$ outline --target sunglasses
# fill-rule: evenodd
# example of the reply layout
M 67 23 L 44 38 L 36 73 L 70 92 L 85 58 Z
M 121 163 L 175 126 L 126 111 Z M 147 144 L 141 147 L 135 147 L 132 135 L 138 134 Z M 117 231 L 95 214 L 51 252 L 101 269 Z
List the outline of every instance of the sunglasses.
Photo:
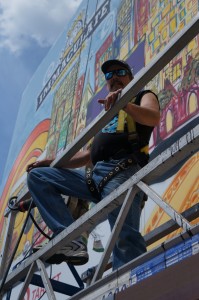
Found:
M 119 70 L 115 70 L 105 73 L 105 78 L 106 80 L 110 80 L 113 76 L 115 73 L 118 77 L 122 77 L 127 75 L 128 73 L 129 75 L 129 71 L 125 69 L 117 69 Z

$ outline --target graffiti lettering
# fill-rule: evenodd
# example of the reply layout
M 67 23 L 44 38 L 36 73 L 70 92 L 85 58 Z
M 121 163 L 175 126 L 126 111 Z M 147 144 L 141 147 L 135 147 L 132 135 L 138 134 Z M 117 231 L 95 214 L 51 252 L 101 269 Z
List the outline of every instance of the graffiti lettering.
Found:
M 129 283 L 129 285 L 124 283 L 121 287 L 116 287 L 116 289 L 114 290 L 109 291 L 109 293 L 102 296 L 102 300 L 104 300 L 108 298 L 110 296 L 112 296 L 118 294 L 120 292 L 125 290 L 132 285 L 131 278 L 129 280 L 130 285 Z
M 46 97 L 50 91 L 53 85 L 60 77 L 64 70 L 75 55 L 80 49 L 85 40 L 90 37 L 95 30 L 100 24 L 110 11 L 110 0 L 106 0 L 100 7 L 97 11 L 93 17 L 86 26 L 81 35 L 76 42 L 72 45 L 70 50 L 66 56 L 62 61 L 54 72 L 50 79 L 48 81 L 39 95 L 37 99 L 37 106 L 36 111 L 40 107 Z
M 40 298 L 45 293 L 45 289 L 43 287 L 39 287 L 33 290 L 32 289 L 32 294 L 31 296 L 30 289 L 29 287 L 28 287 L 24 300 L 36 300 Z M 51 278 L 58 281 L 60 280 L 61 272 L 58 273 L 54 276 Z
M 45 290 L 44 288 L 39 288 L 35 289 L 32 293 L 32 300 L 34 300 L 38 299 L 44 294 Z

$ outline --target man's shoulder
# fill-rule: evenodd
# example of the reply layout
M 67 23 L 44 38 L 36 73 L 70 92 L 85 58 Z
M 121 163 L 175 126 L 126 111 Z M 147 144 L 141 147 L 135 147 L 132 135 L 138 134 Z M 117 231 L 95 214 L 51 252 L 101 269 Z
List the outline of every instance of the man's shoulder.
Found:
M 138 104 L 140 104 L 142 98 L 145 94 L 150 93 L 154 94 L 158 101 L 158 98 L 156 94 L 151 90 L 149 89 L 145 89 L 147 90 L 142 90 L 136 95 L 135 102 L 133 103 Z

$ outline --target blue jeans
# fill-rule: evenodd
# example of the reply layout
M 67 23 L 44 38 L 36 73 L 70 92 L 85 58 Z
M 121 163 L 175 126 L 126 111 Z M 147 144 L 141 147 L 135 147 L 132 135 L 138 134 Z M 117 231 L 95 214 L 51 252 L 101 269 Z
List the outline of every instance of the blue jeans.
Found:
M 43 219 L 49 228 L 57 235 L 74 221 L 62 198 L 61 194 L 72 196 L 90 201 L 96 203 L 98 202 L 91 194 L 87 186 L 85 179 L 85 171 L 81 169 L 65 169 L 46 167 L 31 169 L 27 179 L 29 191 Z M 130 261 L 145 252 L 146 252 L 146 247 L 145 242 L 139 231 L 139 227 L 141 210 L 141 202 L 143 197 L 143 193 L 139 192 L 134 199 L 119 236 L 113 251 L 113 270 Z M 102 200 L 105 197 L 124 182 L 138 170 L 137 165 L 133 165 L 128 168 L 116 174 L 104 187 L 102 191 Z M 93 169 L 93 178 L 97 185 L 106 174 L 111 170 L 112 170 L 119 161 L 117 160 L 111 160 L 107 162 L 98 162 Z M 107 215 L 112 230 L 115 223 L 120 207 L 119 207 Z

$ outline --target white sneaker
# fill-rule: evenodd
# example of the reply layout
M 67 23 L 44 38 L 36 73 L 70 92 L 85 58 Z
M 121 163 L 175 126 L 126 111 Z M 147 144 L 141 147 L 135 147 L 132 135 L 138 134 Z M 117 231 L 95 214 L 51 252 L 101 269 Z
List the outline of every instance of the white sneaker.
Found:
M 75 265 L 82 265 L 87 263 L 89 259 L 89 256 L 87 252 L 87 248 L 85 244 L 79 241 L 75 240 L 74 240 L 59 250 L 49 258 L 46 261 L 46 263 L 53 264 L 59 264 L 63 262 L 66 262 Z M 44 246 L 40 245 L 36 246 L 38 247 L 33 248 L 33 252 L 35 252 L 42 248 Z

